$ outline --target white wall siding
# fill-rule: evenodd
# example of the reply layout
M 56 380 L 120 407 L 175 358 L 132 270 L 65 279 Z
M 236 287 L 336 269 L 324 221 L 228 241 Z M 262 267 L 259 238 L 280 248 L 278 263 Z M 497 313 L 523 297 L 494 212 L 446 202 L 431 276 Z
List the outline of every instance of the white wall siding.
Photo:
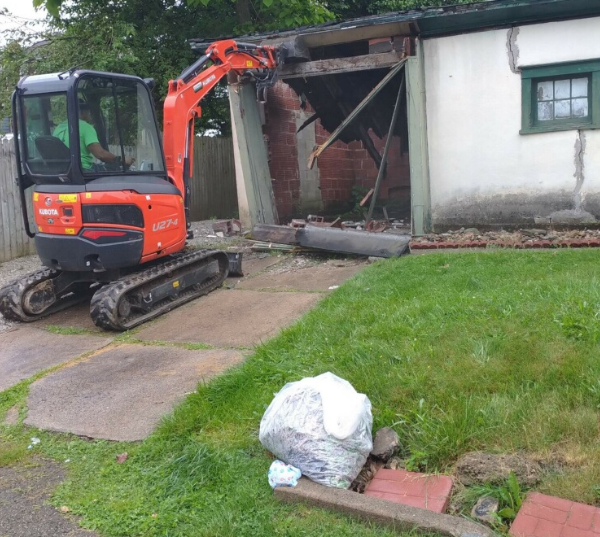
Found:
M 493 30 L 428 40 L 424 42 L 432 214 L 433 226 L 535 224 L 536 217 L 553 218 L 555 222 L 590 218 L 586 210 L 600 220 L 600 131 L 587 130 L 521 135 L 521 78 L 518 67 L 600 58 L 600 17 L 580 20 L 525 26 L 514 29 Z M 582 203 L 577 203 L 576 143 L 584 140 Z

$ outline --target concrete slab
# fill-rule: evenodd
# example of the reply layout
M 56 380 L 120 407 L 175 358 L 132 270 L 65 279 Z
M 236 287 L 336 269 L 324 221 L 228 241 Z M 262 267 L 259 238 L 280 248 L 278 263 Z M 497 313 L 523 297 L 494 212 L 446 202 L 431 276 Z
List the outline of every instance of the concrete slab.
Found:
M 101 337 L 85 335 L 65 335 L 55 334 L 27 325 L 21 325 L 17 328 L 0 333 L 0 392 L 43 370 L 71 360 L 87 352 L 98 350 L 112 342 L 112 337 Z
M 252 290 L 287 291 L 328 291 L 329 287 L 342 284 L 362 270 L 367 265 L 363 264 L 341 267 L 329 265 L 305 268 L 278 274 L 268 272 L 242 282 L 236 287 L 237 289 Z
M 499 536 L 491 529 L 466 519 L 417 508 L 363 495 L 352 491 L 323 486 L 302 477 L 296 487 L 277 487 L 274 492 L 276 497 L 287 503 L 302 503 L 320 508 L 335 510 L 350 516 L 363 518 L 370 522 L 386 526 L 398 530 L 408 531 L 416 530 L 424 533 L 450 537 L 495 537 Z
M 208 350 L 194 351 L 173 347 L 154 347 L 138 345 L 122 345 L 98 354 L 47 376 L 32 384 L 27 403 L 29 411 L 25 423 L 46 430 L 65 432 L 88 437 L 122 441 L 133 441 L 145 439 L 167 413 L 202 381 L 206 380 L 243 361 L 244 357 L 240 352 L 232 350 Z
M 290 324 L 315 305 L 322 296 L 314 293 L 263 293 L 252 291 L 242 291 L 237 290 L 219 290 L 163 316 L 151 325 L 141 330 L 136 336 L 145 341 L 166 341 L 184 343 L 203 343 L 218 347 L 252 347 L 277 334 L 280 329 Z
M 263 256 L 249 257 L 250 258 L 243 257 L 242 268 L 245 278 L 253 277 L 258 273 L 268 268 L 283 262 L 285 258 L 271 255 L 267 255 Z M 238 280 L 242 278 L 238 276 L 231 277 L 232 280 Z
M 94 324 L 90 316 L 90 304 L 88 300 L 84 303 L 78 304 L 72 307 L 49 316 L 36 322 L 36 326 L 48 327 L 49 326 L 56 326 L 62 328 L 71 328 L 93 332 L 101 334 L 106 334 L 106 332 Z

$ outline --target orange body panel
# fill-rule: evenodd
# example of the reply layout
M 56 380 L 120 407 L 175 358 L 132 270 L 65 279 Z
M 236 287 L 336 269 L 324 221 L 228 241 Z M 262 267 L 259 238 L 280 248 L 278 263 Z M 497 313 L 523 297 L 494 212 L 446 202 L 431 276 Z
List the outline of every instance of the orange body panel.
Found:
M 82 227 L 82 219 L 80 199 L 80 194 L 61 194 L 41 193 L 35 192 L 33 195 L 33 208 L 35 223 L 40 233 L 71 235 L 75 235 L 79 233 Z
M 129 190 L 123 191 L 89 192 L 74 194 L 60 194 L 36 192 L 33 196 L 33 209 L 39 234 L 77 235 L 85 228 L 110 228 L 143 231 L 144 241 L 141 263 L 180 251 L 184 248 L 187 233 L 183 197 L 166 194 L 142 194 Z M 144 219 L 144 228 L 116 223 L 83 223 L 82 208 L 85 204 L 100 205 L 136 205 L 142 212 Z

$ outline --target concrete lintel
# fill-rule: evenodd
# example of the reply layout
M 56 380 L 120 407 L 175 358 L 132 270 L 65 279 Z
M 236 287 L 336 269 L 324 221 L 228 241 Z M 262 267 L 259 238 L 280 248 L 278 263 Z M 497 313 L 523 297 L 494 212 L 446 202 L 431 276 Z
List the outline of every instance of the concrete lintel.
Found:
M 401 531 L 409 531 L 414 530 L 424 533 L 436 533 L 443 536 L 452 537 L 497 537 L 497 534 L 490 529 L 471 521 L 461 518 L 391 502 L 377 498 L 370 497 L 347 490 L 326 487 L 313 482 L 303 477 L 295 488 L 281 487 L 275 489 L 275 496 L 282 501 L 289 503 L 301 503 L 316 507 L 338 511 L 351 516 L 357 517 Z

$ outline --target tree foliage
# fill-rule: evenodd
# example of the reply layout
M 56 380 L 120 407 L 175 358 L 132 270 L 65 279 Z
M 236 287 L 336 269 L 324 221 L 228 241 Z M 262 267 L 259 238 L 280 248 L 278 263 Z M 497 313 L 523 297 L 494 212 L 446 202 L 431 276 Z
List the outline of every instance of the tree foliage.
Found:
M 69 0 L 25 0 L 48 12 L 47 29 L 41 32 L 24 27 L 3 36 L 5 44 L 0 51 L 0 117 L 10 116 L 10 95 L 20 76 L 61 71 L 74 67 L 125 73 L 154 78 L 156 82 L 154 94 L 159 120 L 169 80 L 175 77 L 195 59 L 187 41 L 192 38 L 214 39 L 219 37 L 323 23 L 330 20 L 358 17 L 384 12 L 460 2 L 460 0 Z M 200 129 L 229 134 L 229 107 L 224 87 L 220 86 L 203 100 L 203 117 L 200 122 Z

